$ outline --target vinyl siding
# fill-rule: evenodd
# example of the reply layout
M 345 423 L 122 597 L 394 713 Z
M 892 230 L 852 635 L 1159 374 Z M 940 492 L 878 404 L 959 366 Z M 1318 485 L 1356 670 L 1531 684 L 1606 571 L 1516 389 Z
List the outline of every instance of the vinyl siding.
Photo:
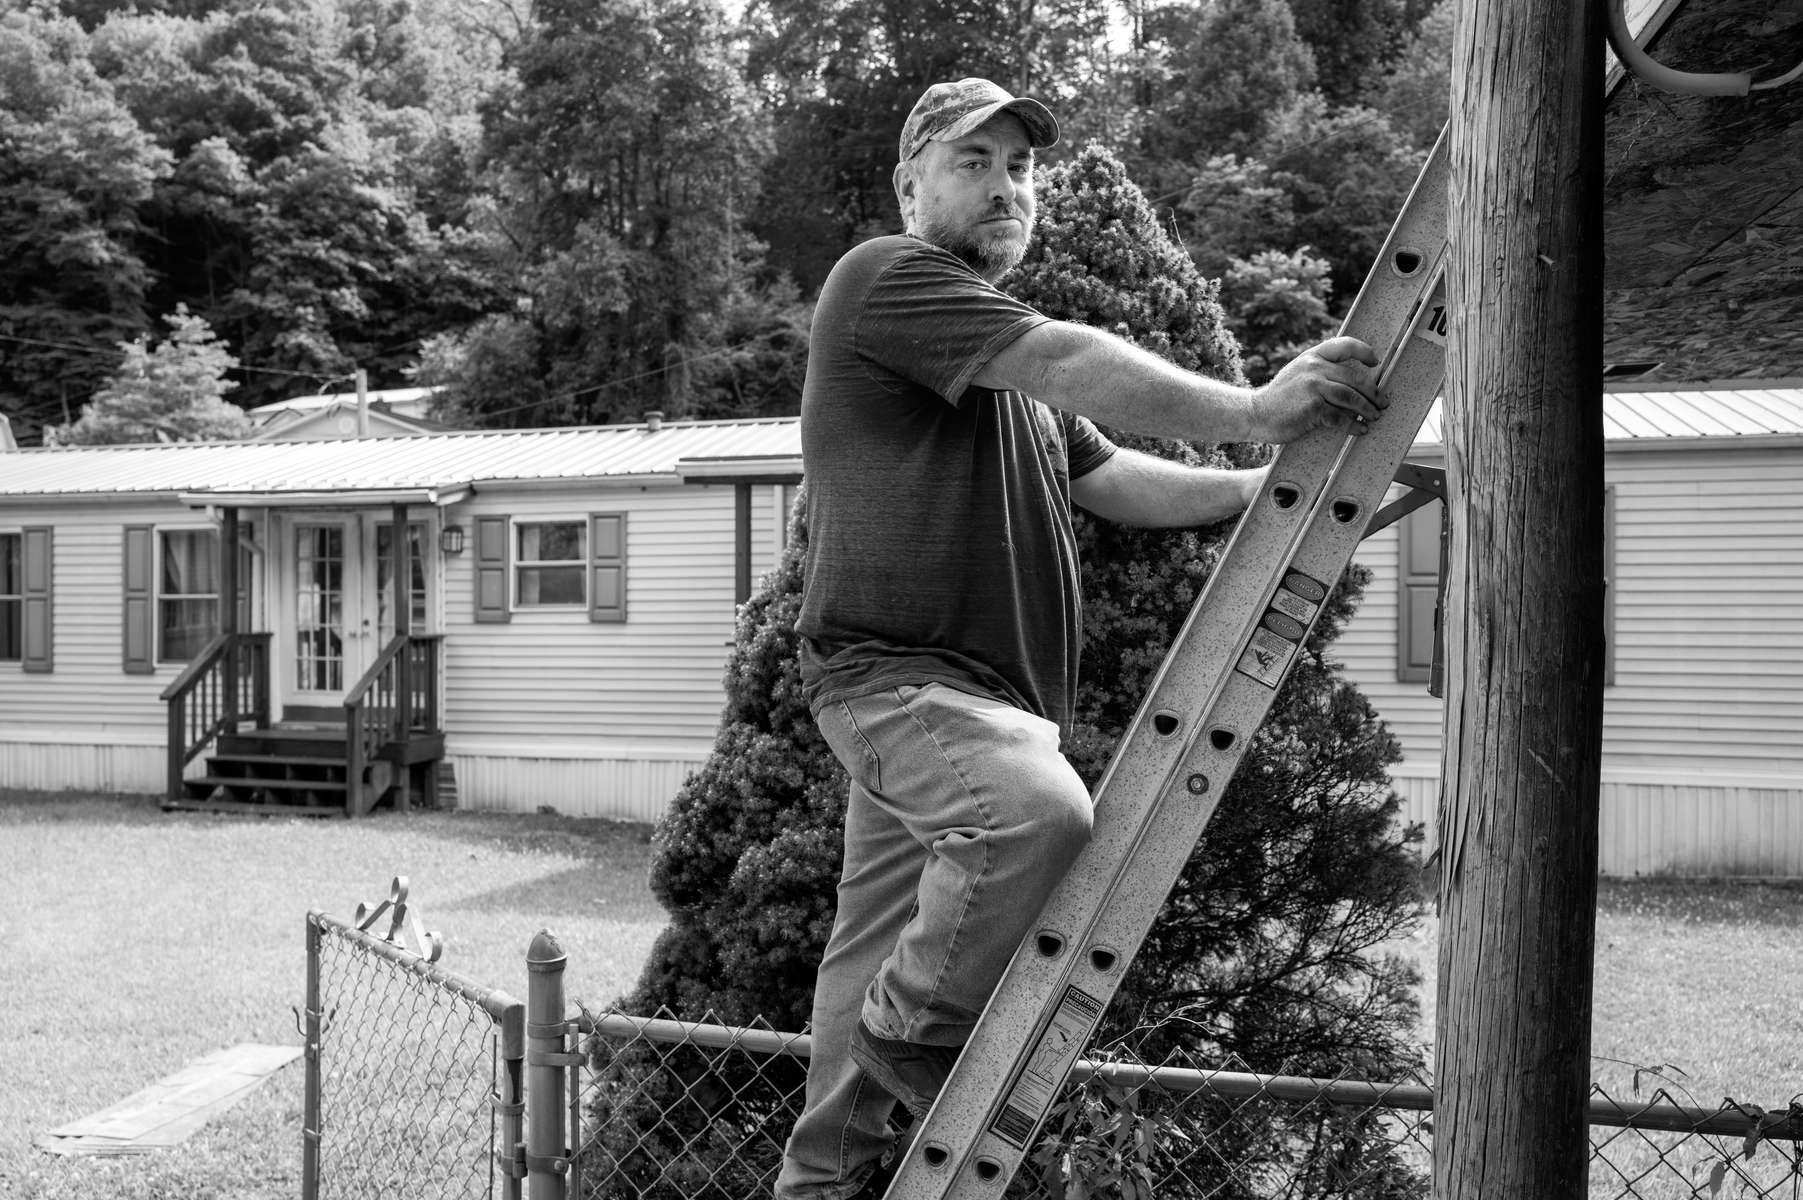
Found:
M 1715 452 L 1621 454 L 1613 464 L 1617 493 L 1617 557 L 1616 685 L 1606 700 L 1605 739 L 1608 766 L 1786 776 L 1803 788 L 1803 607 L 1797 603 L 1803 572 L 1803 453 Z
M 516 611 L 507 625 L 478 625 L 474 620 L 474 553 L 435 557 L 446 573 L 437 597 L 445 638 L 444 695 L 449 757 L 457 769 L 462 804 L 533 811 L 545 803 L 566 812 L 649 820 L 659 816 L 685 777 L 709 754 L 724 700 L 723 673 L 734 630 L 734 507 L 732 486 L 658 484 L 557 490 L 488 490 L 444 513 L 444 522 L 472 527 L 475 515 L 579 519 L 594 511 L 627 515 L 627 621 L 591 623 L 586 610 Z M 125 674 L 122 655 L 122 538 L 125 525 L 205 527 L 205 516 L 172 500 L 33 508 L 29 524 L 53 526 L 55 672 L 31 676 L 12 663 L 0 664 L 0 786 L 156 791 L 163 786 L 166 710 L 158 697 L 183 664 L 159 664 L 151 675 Z M 756 485 L 751 504 L 753 587 L 776 564 L 794 489 Z M 258 588 L 252 628 L 269 629 Z M 18 527 L 16 515 L 4 513 L 2 529 Z M 278 672 L 289 643 L 278 638 Z
M 53 526 L 53 615 L 54 671 L 39 675 L 22 674 L 15 663 L 0 664 L 0 732 L 15 741 L 36 730 L 82 731 L 107 734 L 132 733 L 154 736 L 160 745 L 166 717 L 157 697 L 186 664 L 158 664 L 151 674 L 129 675 L 123 671 L 123 528 L 130 524 L 208 528 L 205 517 L 173 501 L 124 507 L 88 505 L 34 508 L 25 524 Z M 13 529 L 17 514 L 0 513 L 0 528 Z
M 15 663 L 0 663 L 0 785 L 54 790 L 76 788 L 137 792 L 159 790 L 163 784 L 166 712 L 158 697 L 186 664 L 158 664 L 149 674 L 127 674 L 123 665 L 123 529 L 127 524 L 205 528 L 205 517 L 173 501 L 128 505 L 75 505 L 34 507 L 28 514 L 0 513 L 0 528 L 12 530 L 18 523 L 53 526 L 53 672 L 28 674 Z
M 1682 775 L 1731 774 L 1791 778 L 1803 787 L 1803 604 L 1803 451 L 1666 451 L 1610 454 L 1606 471 L 1615 492 L 1615 680 L 1605 693 L 1604 772 L 1657 770 Z M 1397 534 L 1393 528 L 1369 538 L 1356 556 L 1374 575 L 1358 615 L 1332 650 L 1403 743 L 1406 759 L 1436 763 L 1441 753 L 1441 710 L 1422 684 L 1398 683 L 1394 677 L 1397 606 Z
M 1602 868 L 1607 873 L 1803 875 L 1803 604 L 1803 448 L 1710 450 L 1693 447 L 1613 452 L 1605 465 L 1615 496 L 1614 683 L 1606 689 L 1602 773 Z M 1396 681 L 1398 539 L 1394 527 L 1368 539 L 1355 557 L 1374 574 L 1359 613 L 1331 650 L 1398 738 L 1405 758 L 1394 772 L 1408 818 L 1431 824 L 1439 786 L 1443 710 L 1422 684 Z
M 1640 778 L 1604 778 L 1599 790 L 1599 874 L 1613 876 L 1803 878 L 1803 788 L 1759 786 L 1707 780 L 1689 780 L 1656 774 Z M 1423 824 L 1426 833 L 1423 853 L 1433 852 L 1440 782 L 1437 773 L 1418 775 L 1419 764 L 1404 764 L 1393 774 L 1392 785 L 1402 802 L 1401 820 Z
M 474 807 L 533 810 L 547 804 L 562 812 L 649 820 L 660 814 L 688 772 L 705 760 L 714 740 L 725 698 L 723 676 L 734 629 L 734 497 L 730 485 L 651 486 L 570 491 L 485 491 L 447 514 L 447 521 L 471 525 L 477 516 L 504 515 L 517 520 L 577 519 L 596 512 L 626 512 L 626 621 L 595 624 L 581 610 L 514 610 L 507 624 L 478 624 L 474 618 L 473 554 L 446 559 L 444 603 L 446 748 L 457 764 L 459 801 Z M 751 499 L 753 589 L 776 562 L 779 531 L 777 489 L 758 484 Z

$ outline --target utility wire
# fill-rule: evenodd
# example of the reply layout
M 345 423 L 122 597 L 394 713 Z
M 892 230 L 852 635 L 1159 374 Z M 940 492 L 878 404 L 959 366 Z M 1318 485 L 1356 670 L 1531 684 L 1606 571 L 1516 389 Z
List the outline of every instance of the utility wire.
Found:
M 472 414 L 484 417 L 499 416 L 577 398 L 611 387 L 637 382 L 667 372 L 670 368 L 666 367 L 606 381 L 565 392 L 557 393 L 519 404 L 497 409 L 481 409 Z M 684 366 L 729 354 L 764 340 L 766 335 L 760 335 L 737 343 L 676 361 L 671 366 Z
M 1 333 L 0 340 L 20 344 L 68 350 L 96 356 L 107 355 L 116 356 L 118 350 Z M 240 364 L 232 370 L 284 376 L 319 381 L 322 385 L 353 379 L 355 374 L 327 377 L 318 372 L 308 372 Z

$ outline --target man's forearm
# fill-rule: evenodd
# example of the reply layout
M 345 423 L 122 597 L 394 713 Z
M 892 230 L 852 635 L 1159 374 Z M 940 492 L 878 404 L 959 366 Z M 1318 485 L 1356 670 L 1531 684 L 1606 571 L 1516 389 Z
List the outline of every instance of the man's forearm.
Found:
M 1059 322 L 1037 328 L 1000 353 L 975 379 L 981 385 L 1019 389 L 1049 405 L 1081 414 L 1107 426 L 1145 434 L 1211 443 L 1268 440 L 1258 418 L 1253 391 L 1188 372 L 1119 338 L 1085 326 Z
M 1235 470 L 1192 467 L 1123 448 L 1094 472 L 1072 481 L 1072 497 L 1075 503 L 1096 515 L 1123 525 L 1146 527 L 1195 527 L 1234 517 L 1249 506 L 1263 484 L 1267 469 Z
M 1085 325 L 1051 322 L 1034 327 L 1001 350 L 972 379 L 980 387 L 1020 390 L 1043 402 L 1119 429 L 1198 442 L 1289 442 L 1323 426 L 1363 434 L 1389 402 L 1375 388 L 1376 353 L 1355 337 L 1336 337 L 1301 352 L 1257 390 L 1239 387 L 1186 371 L 1115 336 Z

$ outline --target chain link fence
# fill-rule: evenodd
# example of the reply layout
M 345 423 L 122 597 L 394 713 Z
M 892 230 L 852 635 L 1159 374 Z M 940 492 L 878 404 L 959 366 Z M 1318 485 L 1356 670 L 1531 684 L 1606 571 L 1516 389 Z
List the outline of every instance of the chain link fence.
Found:
M 389 901 L 367 913 L 360 906 L 356 925 L 313 911 L 307 916 L 308 982 L 305 1014 L 306 1062 L 302 1200 L 520 1198 L 525 1171 L 522 1157 L 524 1004 L 502 992 L 472 983 L 436 965 L 437 939 L 417 931 L 418 951 L 406 948 L 405 880 L 397 880 Z M 368 931 L 380 917 L 393 914 L 385 937 Z
M 1022 1200 L 1099 1196 L 1172 1200 L 1410 1200 L 1431 1196 L 1432 1093 L 1420 1079 L 1394 1084 L 1257 1073 L 1236 1062 L 1224 1068 L 1197 1064 L 1180 1052 L 1151 1065 L 1120 1048 L 1079 1065 L 1008 1196 Z M 770 1195 L 786 1138 L 801 1105 L 809 1038 L 762 1026 L 747 1028 L 609 1013 L 579 1022 L 587 1036 L 588 1070 L 581 1087 L 582 1131 L 569 1182 L 578 1200 L 743 1200 Z M 1803 1198 L 1803 1105 L 1794 1099 L 1777 1112 L 1729 1102 L 1713 1110 L 1675 1103 L 1664 1091 L 1623 1100 L 1596 1086 L 1591 1096 L 1590 1196 L 1629 1200 L 1669 1200 L 1681 1197 Z
M 458 1197 L 600 1200 L 756 1200 L 771 1194 L 787 1136 L 801 1108 L 811 1038 L 770 1028 L 609 1013 L 569 1017 L 562 992 L 563 953 L 552 935 L 540 933 L 528 955 L 528 1002 L 476 985 L 436 965 L 437 938 L 412 926 L 418 949 L 406 948 L 405 880 L 397 879 L 389 901 L 347 923 L 318 912 L 308 913 L 307 1065 L 302 1200 L 441 1200 Z M 1009 1200 L 1150 1200 L 1424 1200 L 1431 1195 L 1432 1091 L 1423 1078 L 1388 1084 L 1253 1071 L 1245 1063 L 1205 1064 L 1180 1051 L 1149 1059 L 1122 1043 L 1079 1063 L 1008 1193 Z M 1591 1094 L 1589 1196 L 1614 1200 L 1676 1200 L 1693 1196 L 1803 1200 L 1803 1096 L 1772 1110 L 1726 1100 L 1714 1109 L 1678 1102 L 1665 1089 L 1622 1097 L 1597 1084 Z

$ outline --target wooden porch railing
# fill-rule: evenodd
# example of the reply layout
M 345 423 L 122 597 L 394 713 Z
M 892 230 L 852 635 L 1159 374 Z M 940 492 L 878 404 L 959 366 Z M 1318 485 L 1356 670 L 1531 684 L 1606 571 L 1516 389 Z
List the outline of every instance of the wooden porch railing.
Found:
M 250 721 L 259 727 L 267 724 L 269 712 L 269 632 L 225 634 L 213 639 L 163 692 L 160 698 L 167 706 L 167 794 L 170 801 L 180 800 L 185 765 L 212 744 L 221 732 L 235 731 L 240 721 Z
M 434 757 L 443 738 L 439 715 L 438 664 L 442 634 L 396 636 L 390 639 L 371 666 L 347 694 L 345 701 L 348 794 L 347 813 L 357 817 L 373 805 L 378 789 L 363 786 L 368 767 L 380 761 L 391 761 L 404 773 L 415 759 L 409 748 L 416 743 L 431 743 Z

